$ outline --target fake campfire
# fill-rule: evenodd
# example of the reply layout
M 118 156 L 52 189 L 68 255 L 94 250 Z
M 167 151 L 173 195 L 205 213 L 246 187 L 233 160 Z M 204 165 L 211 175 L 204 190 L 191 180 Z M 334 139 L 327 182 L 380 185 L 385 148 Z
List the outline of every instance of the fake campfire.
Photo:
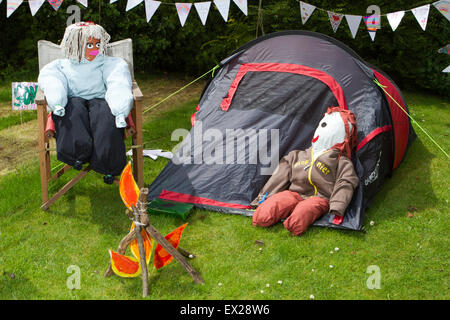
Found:
M 157 270 L 169 264 L 174 259 L 180 263 L 191 276 L 195 283 L 205 283 L 202 278 L 188 262 L 185 257 L 194 257 L 183 249 L 178 246 L 184 229 L 187 225 L 187 223 L 170 232 L 165 238 L 154 226 L 151 226 L 147 212 L 147 202 L 148 188 L 139 189 L 133 177 L 130 163 L 128 163 L 121 175 L 119 186 L 120 195 L 127 209 L 126 214 L 132 221 L 130 232 L 122 239 L 116 252 L 109 249 L 111 260 L 104 277 L 110 276 L 114 273 L 119 276 L 124 277 L 136 277 L 142 274 L 143 292 L 143 297 L 148 296 L 148 267 L 151 257 L 154 239 L 157 243 L 155 250 L 154 261 L 154 265 Z M 134 257 L 124 256 L 129 245 L 131 252 Z

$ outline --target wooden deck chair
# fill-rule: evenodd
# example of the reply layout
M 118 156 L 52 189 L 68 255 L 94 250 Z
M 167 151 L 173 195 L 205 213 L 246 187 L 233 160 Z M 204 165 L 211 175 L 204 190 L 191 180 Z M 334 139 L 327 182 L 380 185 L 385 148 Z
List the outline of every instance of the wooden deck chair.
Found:
M 43 91 L 38 88 L 35 100 L 37 107 L 38 133 L 38 143 L 40 163 L 40 170 L 42 197 L 42 209 L 46 210 L 59 198 L 63 195 L 84 177 L 91 169 L 89 165 L 87 166 L 77 175 L 52 196 L 49 199 L 49 183 L 59 178 L 72 167 L 66 164 L 62 168 L 52 175 L 50 163 L 50 146 L 49 141 L 53 136 L 53 132 L 50 130 L 46 132 L 46 126 L 48 118 L 46 100 Z M 128 63 L 133 81 L 133 86 L 132 90 L 134 99 L 134 105 L 127 120 L 128 125 L 131 121 L 131 126 L 126 129 L 125 134 L 125 138 L 132 137 L 132 143 L 133 175 L 140 189 L 144 187 L 143 166 L 142 123 L 142 104 L 143 96 L 134 78 L 132 43 L 131 38 L 119 41 L 108 44 L 107 55 L 122 58 Z M 40 40 L 38 46 L 39 70 L 52 61 L 63 57 L 62 51 L 60 46 L 48 41 Z

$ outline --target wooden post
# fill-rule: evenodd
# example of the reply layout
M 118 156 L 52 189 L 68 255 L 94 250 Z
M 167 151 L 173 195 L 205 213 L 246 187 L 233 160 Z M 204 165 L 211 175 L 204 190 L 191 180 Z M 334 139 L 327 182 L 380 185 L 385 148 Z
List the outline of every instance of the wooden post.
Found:
M 133 160 L 133 171 L 137 184 L 140 189 L 144 187 L 143 160 L 143 137 L 142 126 L 143 122 L 142 109 L 142 102 L 143 96 L 141 91 L 136 82 L 134 80 L 133 85 L 134 107 L 131 111 L 132 116 L 136 129 L 136 133 L 133 135 L 132 140 L 133 145 L 138 147 L 132 148 Z
M 142 223 L 142 215 L 146 215 L 146 210 L 147 204 L 146 206 L 147 197 L 148 193 L 148 189 L 145 189 L 147 192 L 142 192 L 144 189 L 142 189 L 138 200 L 137 207 L 133 207 L 133 211 L 135 224 L 135 236 L 137 240 L 140 258 L 140 262 L 142 273 L 143 297 L 147 297 L 148 293 L 148 273 L 146 259 L 146 254 L 142 236 L 141 231 L 142 229 L 140 223 Z

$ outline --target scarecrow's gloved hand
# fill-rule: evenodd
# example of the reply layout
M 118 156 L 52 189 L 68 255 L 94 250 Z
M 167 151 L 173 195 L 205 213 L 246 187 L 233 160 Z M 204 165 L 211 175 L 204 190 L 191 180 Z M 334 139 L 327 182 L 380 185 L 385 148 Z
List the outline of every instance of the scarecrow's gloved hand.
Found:
M 53 114 L 58 115 L 56 116 L 63 117 L 65 114 L 65 108 L 60 105 L 55 105 L 53 110 Z
M 332 216 L 334 215 L 332 222 L 333 224 L 338 225 L 342 224 L 344 217 L 345 216 L 341 215 L 336 211 L 333 210 L 328 213 Z
M 115 119 L 117 129 L 118 128 L 125 128 L 127 125 L 125 118 L 126 117 L 122 114 L 119 114 Z
M 269 194 L 267 191 L 264 195 L 260 195 L 260 200 L 257 202 L 260 204 L 264 202 L 268 197 L 268 193 Z

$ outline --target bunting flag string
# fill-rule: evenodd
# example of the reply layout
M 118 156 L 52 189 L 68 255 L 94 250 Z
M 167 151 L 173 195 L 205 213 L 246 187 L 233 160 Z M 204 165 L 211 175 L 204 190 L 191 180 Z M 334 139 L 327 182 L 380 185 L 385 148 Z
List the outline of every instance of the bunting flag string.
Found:
M 149 22 L 161 4 L 175 6 L 182 26 L 184 25 L 191 9 L 192 5 L 194 5 L 201 21 L 203 25 L 205 25 L 212 3 L 214 3 L 217 9 L 226 23 L 228 20 L 231 0 L 216 0 L 195 2 L 183 3 L 178 3 L 149 0 L 127 0 L 125 11 L 128 11 L 133 9 L 143 2 L 145 3 L 146 20 Z M 44 2 L 48 2 L 56 12 L 59 8 L 64 0 L 7 0 L 7 7 L 6 14 L 8 19 L 23 2 L 28 2 L 32 16 L 34 16 L 41 7 Z M 232 0 L 239 9 L 247 16 L 248 14 L 248 0 Z M 86 8 L 88 7 L 88 0 L 75 0 Z M 120 0 L 109 0 L 109 4 L 112 4 Z M 4 0 L 0 0 L 1 3 Z
M 181 25 L 184 26 L 193 4 L 203 25 L 205 25 L 212 4 L 213 2 L 226 23 L 227 23 L 229 14 L 231 0 L 218 0 L 182 3 L 163 2 L 159 1 L 145 0 L 146 17 L 148 23 L 160 5 L 168 5 L 175 6 Z M 245 15 L 248 15 L 248 0 L 232 0 Z M 144 0 L 127 0 L 126 12 L 127 11 L 131 10 L 144 1 Z M 117 2 L 119 0 L 110 0 L 110 4 Z M 84 2 L 88 0 L 80 0 Z M 55 0 L 47 0 L 50 1 L 57 1 Z
M 431 5 L 437 10 L 450 22 L 450 0 L 440 0 L 424 5 L 415 8 L 382 14 L 377 14 L 368 16 L 360 15 L 346 14 L 320 8 L 303 1 L 296 0 L 300 5 L 300 15 L 303 26 L 307 22 L 315 11 L 321 11 L 327 13 L 333 32 L 336 32 L 344 17 L 347 23 L 353 38 L 355 38 L 362 20 L 363 20 L 373 42 L 375 38 L 375 33 L 379 27 L 374 27 L 379 24 L 382 15 L 387 18 L 393 32 L 398 28 L 406 12 L 410 11 L 413 14 L 421 28 L 425 31 L 427 25 L 429 13 Z M 175 6 L 181 25 L 184 26 L 193 4 L 202 23 L 205 26 L 213 2 L 225 22 L 228 22 L 231 0 L 219 0 L 178 3 L 149 0 L 127 0 L 125 12 L 133 9 L 144 1 L 146 18 L 148 23 L 161 5 L 168 5 Z M 33 17 L 46 1 L 57 11 L 64 0 L 7 0 L 6 15 L 8 19 L 23 2 L 28 2 L 30 11 Z M 232 0 L 232 1 L 247 17 L 248 13 L 248 0 Z M 75 0 L 87 9 L 88 5 L 88 0 Z M 108 0 L 111 5 L 120 0 Z
M 300 5 L 300 15 L 302 24 L 305 24 L 311 16 L 314 11 L 320 11 L 327 14 L 334 32 L 336 32 L 344 16 L 346 20 L 353 38 L 355 39 L 362 19 L 363 20 L 371 38 L 374 42 L 377 29 L 380 29 L 381 16 L 386 16 L 393 31 L 397 29 L 406 12 L 410 11 L 414 16 L 422 29 L 425 31 L 428 19 L 431 4 L 450 22 L 450 0 L 441 0 L 414 8 L 406 10 L 402 10 L 385 14 L 373 14 L 368 16 L 364 15 L 357 15 L 337 13 L 330 10 L 320 8 L 302 1 L 297 0 Z

